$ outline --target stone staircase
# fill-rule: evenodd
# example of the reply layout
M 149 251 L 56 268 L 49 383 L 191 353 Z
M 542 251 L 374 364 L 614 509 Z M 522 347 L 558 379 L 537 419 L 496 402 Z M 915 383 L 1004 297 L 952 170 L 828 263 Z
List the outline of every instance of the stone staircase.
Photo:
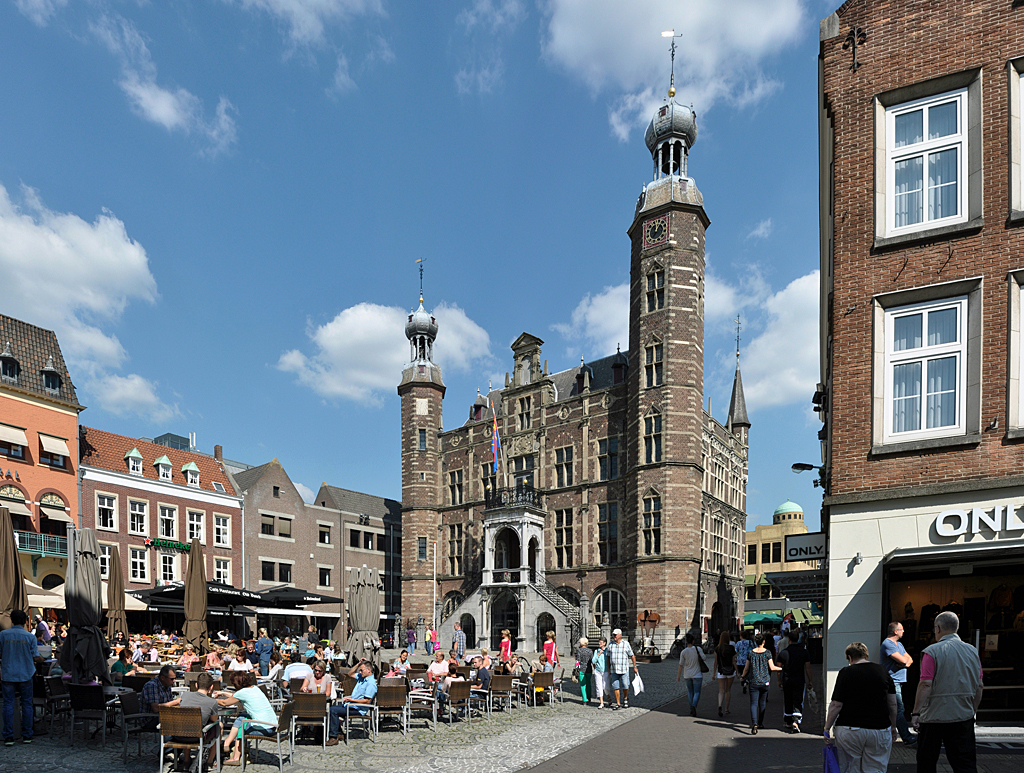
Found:
M 583 626 L 578 608 L 573 606 L 560 595 L 554 585 L 545 578 L 531 582 L 532 587 L 553 606 L 557 608 L 567 618 L 570 628 L 570 639 L 574 649 L 578 640 L 582 634 Z M 588 639 L 591 634 L 587 633 Z

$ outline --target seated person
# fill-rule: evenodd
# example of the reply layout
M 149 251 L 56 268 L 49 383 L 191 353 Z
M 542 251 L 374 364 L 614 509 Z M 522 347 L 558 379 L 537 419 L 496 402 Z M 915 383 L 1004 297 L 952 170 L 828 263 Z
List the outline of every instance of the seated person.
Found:
M 291 679 L 301 678 L 305 679 L 313 674 L 312 668 L 306 663 L 301 661 L 297 653 L 293 653 L 291 657 L 291 662 L 284 670 L 284 680 L 289 683 Z
M 330 708 L 330 721 L 329 738 L 325 744 L 329 746 L 337 745 L 340 728 L 341 719 L 345 716 L 346 707 L 352 706 L 351 711 L 364 715 L 368 712 L 368 708 L 361 708 L 361 706 L 371 704 L 377 693 L 377 686 L 373 674 L 372 663 L 362 659 L 355 667 L 356 675 L 356 683 L 351 695 L 343 697 L 342 702 L 334 705 Z
M 459 674 L 455 665 L 449 664 L 449 674 L 444 678 L 443 683 L 438 686 L 438 699 L 443 702 L 447 700 L 452 682 L 464 682 L 466 678 Z
M 409 654 L 407 650 L 403 650 L 399 653 L 399 657 L 392 663 L 390 676 L 395 675 L 405 675 L 409 668 Z
M 491 677 L 489 670 L 484 664 L 482 656 L 475 656 L 472 661 L 472 667 L 477 670 L 472 681 L 472 689 L 487 692 L 489 688 Z
M 211 651 L 207 655 L 205 659 L 205 668 L 210 670 L 219 671 L 223 670 L 224 664 L 221 654 L 221 647 L 215 644 L 211 647 Z
M 181 656 L 178 661 L 178 665 L 184 670 L 188 670 L 194 662 L 196 662 L 200 659 L 198 654 L 195 651 L 193 644 L 189 643 L 186 643 L 183 654 Z
M 116 661 L 110 668 L 110 673 L 115 684 L 120 683 L 125 675 L 135 675 L 136 669 L 130 658 L 129 652 L 127 648 L 123 648 L 120 652 Z
M 48 660 L 52 658 L 52 646 L 44 640 L 43 630 L 41 628 L 37 628 L 35 632 L 37 651 L 38 655 L 44 660 Z
M 293 643 L 290 635 L 285 635 L 282 643 L 279 648 L 280 651 L 283 656 L 288 657 L 297 650 L 297 646 Z
M 180 702 L 171 689 L 176 678 L 174 666 L 166 665 L 160 669 L 159 673 L 143 686 L 141 703 L 143 710 L 158 715 L 161 707 L 178 706 Z M 160 717 L 156 716 L 147 722 L 146 729 L 155 730 L 159 722 Z
M 335 654 L 335 642 L 332 640 L 330 640 L 327 645 L 324 649 L 324 659 L 328 661 L 334 660 Z
M 326 664 L 322 661 L 316 661 L 312 667 L 312 674 L 305 678 L 301 691 L 304 693 L 327 694 L 329 701 L 334 700 L 336 696 L 336 688 L 331 676 L 327 674 Z
M 548 660 L 546 653 L 541 653 L 538 660 L 533 662 L 533 671 L 548 672 L 553 672 L 553 666 Z
M 447 676 L 449 669 L 449 664 L 446 660 L 443 652 L 439 651 L 435 653 L 435 661 L 428 666 L 427 675 L 427 679 L 431 682 L 443 679 Z
M 236 747 L 224 764 L 235 765 L 239 764 L 241 756 L 241 745 L 235 743 L 244 724 L 244 735 L 274 736 L 278 726 L 278 718 L 268 698 L 256 685 L 256 676 L 250 671 L 232 673 L 231 677 L 235 693 L 219 692 L 215 696 L 220 706 L 241 705 L 244 714 L 235 719 L 232 728 L 223 745 L 224 752 L 231 752 L 233 744 Z
M 489 650 L 486 648 L 482 648 L 481 651 L 480 656 L 482 660 L 482 666 L 486 669 L 491 670 L 493 666 L 492 658 L 489 655 Z
M 267 678 L 271 680 L 277 680 L 283 676 L 285 666 L 280 655 L 276 652 L 271 655 L 269 663 L 269 668 Z
M 179 706 L 188 708 L 195 707 L 201 710 L 203 728 L 217 720 L 218 701 L 209 694 L 214 681 L 213 677 L 209 674 L 204 672 L 197 677 L 197 689 L 193 692 L 181 693 Z M 216 751 L 214 744 L 220 733 L 220 727 L 216 726 L 207 731 L 204 737 L 204 742 L 208 747 L 207 765 L 213 762 Z
M 148 641 L 141 641 L 132 654 L 132 661 L 135 663 L 142 663 L 152 661 L 152 657 L 150 656 L 151 646 Z
M 234 658 L 230 660 L 230 664 L 226 667 L 228 671 L 245 672 L 251 672 L 253 669 L 253 665 L 245 656 L 243 651 L 239 651 Z
M 453 649 L 449 651 L 448 662 L 449 664 L 453 664 L 457 666 L 462 665 L 457 655 L 456 650 Z

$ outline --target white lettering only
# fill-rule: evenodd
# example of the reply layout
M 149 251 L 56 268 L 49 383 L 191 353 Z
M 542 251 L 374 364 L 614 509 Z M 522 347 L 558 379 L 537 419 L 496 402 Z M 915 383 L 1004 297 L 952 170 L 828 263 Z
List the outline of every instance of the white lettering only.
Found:
M 969 515 L 967 510 L 953 509 L 941 512 L 934 522 L 936 533 L 943 537 L 954 537 L 966 534 L 969 530 L 973 535 L 987 531 L 998 533 L 1024 531 L 1024 520 L 1021 505 L 1008 504 L 1004 506 L 1000 505 L 989 509 L 981 508 L 972 508 Z
M 941 512 L 935 522 L 935 528 L 939 536 L 947 537 L 958 536 L 966 533 L 969 523 L 969 519 L 967 513 L 963 510 L 958 510 L 954 509 Z M 955 527 L 947 523 L 947 518 L 955 518 L 959 520 Z
M 982 524 L 986 526 L 994 532 L 1002 531 L 1002 520 L 1003 506 L 995 506 L 992 511 L 992 515 L 990 517 L 987 511 L 980 508 L 973 508 L 972 513 L 972 524 L 971 529 L 972 533 L 980 533 Z

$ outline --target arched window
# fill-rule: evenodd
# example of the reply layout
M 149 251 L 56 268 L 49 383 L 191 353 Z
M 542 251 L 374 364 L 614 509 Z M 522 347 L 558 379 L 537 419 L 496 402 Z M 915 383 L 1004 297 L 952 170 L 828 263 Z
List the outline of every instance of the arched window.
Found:
M 613 628 L 627 629 L 627 609 L 625 595 L 616 589 L 610 588 L 599 593 L 596 598 L 594 608 L 595 623 L 599 626 L 603 624 L 605 615 L 607 612 L 609 625 Z
M 461 592 L 453 591 L 447 595 L 444 599 L 442 611 L 442 620 L 451 616 L 454 612 L 463 602 L 465 598 Z

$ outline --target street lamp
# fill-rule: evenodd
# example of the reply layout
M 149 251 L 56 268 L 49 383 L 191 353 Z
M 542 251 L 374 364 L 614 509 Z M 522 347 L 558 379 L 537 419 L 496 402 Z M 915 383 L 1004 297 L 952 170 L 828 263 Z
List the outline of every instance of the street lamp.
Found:
M 812 470 L 816 468 L 816 466 L 811 464 L 805 463 L 794 463 L 791 468 L 794 473 L 799 473 L 804 471 L 808 471 Z
M 826 484 L 824 466 L 815 465 L 807 463 L 794 463 L 791 467 L 792 471 L 797 474 L 807 471 L 817 470 L 819 475 L 817 479 L 813 481 L 813 486 L 827 489 Z M 829 493 L 826 489 L 825 494 Z

